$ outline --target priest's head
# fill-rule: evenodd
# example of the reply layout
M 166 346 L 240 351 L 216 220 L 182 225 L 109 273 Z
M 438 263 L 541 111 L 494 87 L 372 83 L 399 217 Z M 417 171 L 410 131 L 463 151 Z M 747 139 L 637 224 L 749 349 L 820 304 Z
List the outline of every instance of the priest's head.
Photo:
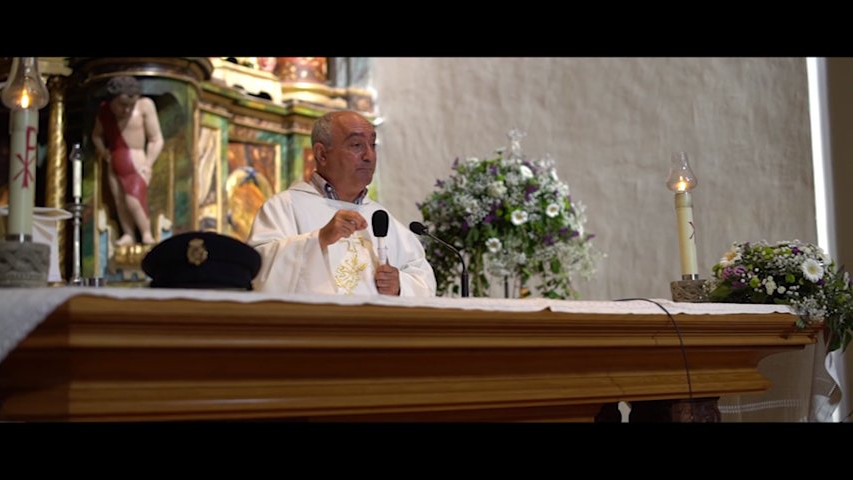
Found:
M 358 113 L 350 111 L 329 112 L 315 122 L 311 137 L 317 173 L 333 186 L 342 200 L 351 201 L 358 197 L 372 180 L 376 164 L 376 132 L 371 122 Z

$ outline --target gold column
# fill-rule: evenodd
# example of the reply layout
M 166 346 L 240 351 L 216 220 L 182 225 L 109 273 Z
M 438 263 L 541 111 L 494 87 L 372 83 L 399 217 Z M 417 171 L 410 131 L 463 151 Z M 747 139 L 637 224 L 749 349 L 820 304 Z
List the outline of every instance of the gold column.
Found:
M 49 78 L 48 83 L 50 98 L 50 106 L 48 130 L 45 202 L 45 206 L 51 208 L 64 208 L 66 202 L 67 180 L 67 152 L 64 138 L 65 124 L 65 96 L 66 82 L 64 77 L 54 76 Z M 67 222 L 61 221 L 58 226 L 57 233 L 57 239 L 60 274 L 62 278 L 66 278 L 66 246 Z

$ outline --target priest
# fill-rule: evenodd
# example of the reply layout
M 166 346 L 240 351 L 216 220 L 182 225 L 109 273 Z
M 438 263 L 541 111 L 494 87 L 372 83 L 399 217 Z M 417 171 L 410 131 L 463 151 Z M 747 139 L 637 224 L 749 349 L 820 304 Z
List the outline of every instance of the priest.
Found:
M 311 137 L 316 167 L 309 182 L 300 181 L 266 201 L 257 214 L 247 243 L 258 251 L 262 259 L 261 268 L 253 283 L 254 290 L 267 292 L 366 295 L 434 296 L 436 287 L 433 270 L 426 260 L 422 245 L 406 227 L 390 215 L 386 233 L 368 227 L 374 213 L 385 208 L 367 198 L 367 186 L 372 180 L 376 164 L 376 133 L 372 124 L 360 114 L 350 111 L 339 111 L 326 114 L 315 122 Z M 380 262 L 378 250 L 382 242 L 388 259 Z

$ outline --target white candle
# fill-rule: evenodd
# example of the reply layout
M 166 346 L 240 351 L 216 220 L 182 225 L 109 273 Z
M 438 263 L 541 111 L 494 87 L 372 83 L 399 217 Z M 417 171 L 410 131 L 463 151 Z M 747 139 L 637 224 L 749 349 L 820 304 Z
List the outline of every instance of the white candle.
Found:
M 76 159 L 73 163 L 73 198 L 78 199 L 82 197 L 82 162 Z
M 683 277 L 697 278 L 698 272 L 695 237 L 695 227 L 693 219 L 692 197 L 690 193 L 686 191 L 680 191 L 675 194 L 675 201 L 678 229 L 679 245 L 681 256 L 681 269 Z
M 72 162 L 72 168 L 73 172 L 72 179 L 72 196 L 75 201 L 79 201 L 82 196 L 82 154 L 80 150 L 80 144 L 74 144 L 70 155 Z
M 36 185 L 35 181 L 37 153 L 38 109 L 26 109 L 13 110 L 10 116 L 10 136 L 11 140 L 9 176 L 10 193 L 7 235 L 12 236 L 31 236 Z

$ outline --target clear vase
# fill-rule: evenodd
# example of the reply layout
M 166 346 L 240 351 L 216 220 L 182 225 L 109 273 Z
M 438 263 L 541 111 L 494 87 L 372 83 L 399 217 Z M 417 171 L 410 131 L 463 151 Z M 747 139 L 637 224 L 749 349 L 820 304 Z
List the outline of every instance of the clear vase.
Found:
M 503 277 L 503 286 L 504 298 L 512 298 L 516 299 L 525 297 L 526 288 L 525 288 L 520 275 L 508 275 Z

